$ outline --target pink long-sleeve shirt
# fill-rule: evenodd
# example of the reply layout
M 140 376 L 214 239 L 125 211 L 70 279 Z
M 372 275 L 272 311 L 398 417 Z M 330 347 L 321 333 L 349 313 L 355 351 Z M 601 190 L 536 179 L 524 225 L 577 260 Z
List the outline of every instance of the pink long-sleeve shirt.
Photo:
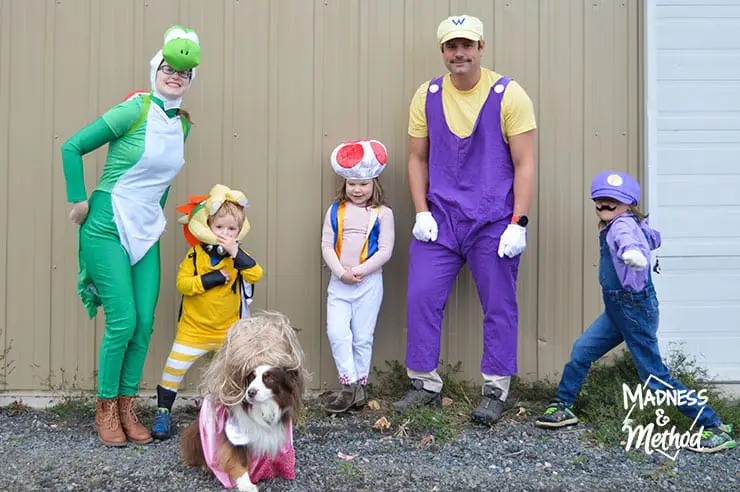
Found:
M 366 276 L 377 271 L 381 271 L 383 266 L 391 257 L 395 238 L 393 213 L 389 207 L 381 205 L 378 216 L 379 226 L 378 251 L 360 265 L 360 257 L 364 244 L 370 217 L 370 207 L 360 207 L 348 201 L 345 208 L 342 239 L 341 258 L 338 257 L 334 249 L 334 234 L 331 224 L 331 206 L 326 213 L 322 233 L 322 257 L 334 276 L 340 278 L 348 270 L 359 265 L 361 275 Z
M 205 397 L 202 403 L 199 416 L 199 429 L 204 456 L 208 467 L 214 475 L 226 489 L 236 488 L 236 484 L 225 471 L 220 468 L 218 455 L 221 442 L 227 434 L 227 427 L 231 416 L 225 406 L 213 401 L 212 397 Z M 274 458 L 264 455 L 251 457 L 248 471 L 251 482 L 255 484 L 262 480 L 267 480 L 280 476 L 289 480 L 295 480 L 295 452 L 293 446 L 293 432 L 292 421 L 288 425 L 289 438 L 282 448 Z M 243 445 L 246 443 L 242 442 L 234 445 Z

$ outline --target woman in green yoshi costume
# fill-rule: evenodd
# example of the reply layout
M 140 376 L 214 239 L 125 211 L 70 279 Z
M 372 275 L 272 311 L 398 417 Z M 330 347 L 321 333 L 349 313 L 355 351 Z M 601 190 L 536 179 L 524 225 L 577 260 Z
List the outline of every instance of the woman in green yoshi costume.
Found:
M 106 325 L 99 352 L 97 403 L 95 427 L 101 441 L 106 445 L 123 446 L 129 440 L 136 443 L 152 442 L 151 434 L 138 420 L 133 407 L 149 345 L 160 284 L 160 256 L 159 239 L 165 228 L 164 206 L 171 183 L 184 165 L 184 145 L 191 123 L 188 113 L 180 108 L 183 95 L 189 89 L 200 61 L 199 38 L 193 30 L 174 25 L 166 31 L 163 46 L 150 61 L 150 93 L 136 92 L 69 138 L 61 148 L 68 201 L 74 205 L 69 218 L 79 226 L 79 268 L 78 291 L 89 316 L 93 318 L 102 304 Z M 84 179 L 82 156 L 109 143 L 106 161 L 100 180 L 88 200 Z

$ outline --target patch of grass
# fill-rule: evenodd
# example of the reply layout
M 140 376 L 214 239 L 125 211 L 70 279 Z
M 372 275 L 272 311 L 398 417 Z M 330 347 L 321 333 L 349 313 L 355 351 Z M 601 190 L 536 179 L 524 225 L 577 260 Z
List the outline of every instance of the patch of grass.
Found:
M 318 399 L 305 400 L 299 416 L 293 420 L 294 429 L 298 431 L 304 431 L 308 423 L 319 420 L 325 416 L 325 414 Z
M 94 398 L 83 394 L 74 396 L 72 395 L 66 395 L 62 397 L 58 403 L 48 409 L 51 412 L 66 420 L 81 420 L 94 417 L 96 409 L 96 402 Z
M 338 473 L 343 476 L 354 481 L 359 481 L 363 479 L 363 474 L 355 464 L 351 462 L 340 462 L 338 466 Z
M 660 472 L 656 469 L 651 470 L 647 471 L 641 473 L 639 477 L 653 479 L 651 480 L 657 481 L 659 480 L 661 476 Z
M 673 479 L 678 477 L 679 473 L 675 469 L 675 463 L 673 461 L 662 463 L 649 470 L 644 471 L 639 475 L 644 478 L 648 478 L 657 481 L 663 478 Z M 648 457 L 647 462 L 651 461 Z M 645 461 L 637 461 L 641 463 Z M 628 458 L 631 453 L 628 453 Z
M 15 367 L 14 365 L 14 361 L 9 359 L 9 355 L 12 349 L 13 339 L 8 340 L 8 345 L 1 350 L 0 351 L 0 387 L 4 386 L 7 382 L 7 378 L 13 371 Z M 2 330 L 0 330 L 0 340 L 2 340 Z
M 549 403 L 555 399 L 556 393 L 556 383 L 546 380 L 542 381 L 526 382 L 522 381 L 518 376 L 512 376 L 509 394 L 507 400 L 511 402 L 518 401 L 527 404 L 546 407 Z
M 587 458 L 586 458 L 582 456 L 577 456 L 572 458 L 568 461 L 573 464 L 583 464 L 587 463 Z
M 624 440 L 627 435 L 622 430 L 622 423 L 627 413 L 624 408 L 622 384 L 627 384 L 632 390 L 641 382 L 629 351 L 614 357 L 612 364 L 594 364 L 574 406 L 574 410 L 581 420 L 591 425 L 594 429 L 594 437 L 600 442 L 607 445 L 615 445 Z M 695 359 L 678 350 L 672 350 L 666 359 L 672 378 L 681 382 L 690 389 L 705 390 L 708 403 L 717 413 L 723 421 L 729 423 L 740 422 L 740 400 L 727 399 L 709 382 L 706 370 L 697 364 Z M 679 412 L 675 406 L 660 406 L 670 421 L 670 425 L 676 425 L 676 429 L 682 432 L 688 430 L 692 421 Z M 649 407 L 640 412 L 637 408 L 630 416 L 634 421 L 633 426 L 655 423 L 657 407 Z
M 630 353 L 626 351 L 604 362 L 594 364 L 578 396 L 574 409 L 580 420 L 592 428 L 583 438 L 602 446 L 614 446 L 625 440 L 626 434 L 621 427 L 627 412 L 623 405 L 623 383 L 633 389 L 641 382 Z M 480 383 L 463 380 L 459 375 L 461 362 L 454 365 L 446 364 L 438 371 L 444 382 L 443 397 L 451 398 L 452 404 L 441 409 L 420 408 L 408 410 L 400 415 L 391 411 L 388 417 L 392 425 L 391 432 L 397 435 L 421 436 L 430 434 L 438 441 L 454 439 L 463 427 L 470 424 L 470 414 L 478 403 L 480 396 Z M 736 429 L 740 427 L 740 400 L 726 398 L 709 382 L 707 372 L 693 358 L 682 351 L 674 349 L 669 352 L 666 361 L 672 377 L 691 389 L 705 390 L 709 404 L 725 423 L 734 423 Z M 550 381 L 524 382 L 513 376 L 504 419 L 523 406 L 528 419 L 541 413 L 556 396 L 556 384 Z M 373 367 L 377 383 L 371 383 L 369 390 L 373 398 L 389 404 L 403 396 L 409 383 L 404 366 L 397 361 L 385 361 L 385 368 Z M 688 430 L 692 422 L 673 406 L 662 406 L 666 416 L 680 433 Z M 654 423 L 656 406 L 633 412 L 634 425 Z
M 446 405 L 441 408 L 420 407 L 408 409 L 401 413 L 391 411 L 388 417 L 392 426 L 391 432 L 398 436 L 409 437 L 423 437 L 431 435 L 434 442 L 454 440 L 465 425 L 469 424 L 471 411 L 477 406 L 481 388 L 458 377 L 462 363 L 458 361 L 456 365 L 445 364 L 438 372 L 443 380 L 444 387 L 443 394 Z M 389 404 L 403 397 L 409 384 L 405 368 L 397 361 L 385 361 L 386 369 L 373 368 L 377 376 L 378 383 L 369 385 L 369 392 L 375 399 L 384 401 Z
M 405 367 L 396 360 L 391 361 L 385 360 L 386 369 L 380 369 L 376 366 L 373 366 L 373 371 L 377 376 L 377 383 L 372 381 L 368 383 L 368 391 L 373 397 L 381 400 L 392 401 L 402 397 L 405 391 L 408 389 L 409 383 Z
M 144 452 L 144 446 L 139 444 L 135 444 L 133 447 L 129 447 L 129 448 L 126 453 L 129 456 L 134 458 L 138 456 Z
M 633 462 L 636 463 L 650 463 L 651 459 L 647 456 L 641 453 L 637 452 L 629 451 L 626 456 L 628 460 Z
M 408 409 L 400 414 L 393 412 L 390 416 L 390 421 L 393 426 L 397 426 L 396 435 L 403 437 L 432 435 L 436 441 L 448 441 L 455 438 L 460 427 L 469 420 L 469 413 L 464 419 L 460 417 L 459 412 L 449 408 L 435 409 L 427 407 L 416 408 Z
M 390 361 L 385 360 L 386 369 L 380 369 L 375 365 L 372 370 L 377 376 L 378 383 L 369 383 L 368 388 L 369 393 L 375 398 L 387 401 L 394 401 L 401 398 L 409 388 L 409 380 L 404 366 L 398 360 Z M 480 394 L 480 386 L 460 378 L 459 373 L 461 372 L 462 362 L 457 362 L 454 366 L 444 362 L 438 372 L 444 383 L 443 396 L 458 402 L 464 402 L 469 406 L 477 405 L 477 400 Z
M 0 407 L 0 411 L 12 417 L 18 415 L 32 411 L 32 409 L 28 406 L 23 403 L 22 400 L 17 400 L 4 407 Z

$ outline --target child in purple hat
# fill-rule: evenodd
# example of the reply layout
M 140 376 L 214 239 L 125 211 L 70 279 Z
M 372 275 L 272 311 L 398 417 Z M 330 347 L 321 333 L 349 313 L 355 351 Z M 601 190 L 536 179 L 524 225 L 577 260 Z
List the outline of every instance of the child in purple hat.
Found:
M 591 186 L 591 194 L 600 222 L 600 254 L 599 279 L 602 289 L 605 310 L 575 342 L 571 354 L 571 358 L 564 368 L 557 392 L 557 398 L 535 422 L 536 427 L 558 428 L 577 424 L 578 420 L 573 411 L 573 404 L 592 363 L 624 341 L 629 349 L 641 379 L 652 392 L 667 389 L 660 381 L 679 391 L 688 391 L 684 385 L 672 378 L 660 355 L 657 337 L 659 318 L 659 303 L 653 286 L 649 264 L 650 252 L 660 246 L 661 237 L 659 232 L 651 228 L 637 207 L 640 197 L 640 185 L 631 175 L 608 170 L 595 176 Z M 732 426 L 721 421 L 713 409 L 696 398 L 692 404 L 677 405 L 678 410 L 704 428 L 699 446 L 689 447 L 695 451 L 709 453 L 735 447 L 736 443 L 732 438 Z

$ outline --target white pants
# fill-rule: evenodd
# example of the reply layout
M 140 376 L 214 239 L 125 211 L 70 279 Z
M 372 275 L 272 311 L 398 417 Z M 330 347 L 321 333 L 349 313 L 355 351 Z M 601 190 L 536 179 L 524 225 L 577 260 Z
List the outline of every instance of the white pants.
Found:
M 356 284 L 346 284 L 333 275 L 329 281 L 327 301 L 327 333 L 341 384 L 351 384 L 358 381 L 365 386 L 370 371 L 375 327 L 383 296 L 383 281 L 381 272 L 376 272 Z

